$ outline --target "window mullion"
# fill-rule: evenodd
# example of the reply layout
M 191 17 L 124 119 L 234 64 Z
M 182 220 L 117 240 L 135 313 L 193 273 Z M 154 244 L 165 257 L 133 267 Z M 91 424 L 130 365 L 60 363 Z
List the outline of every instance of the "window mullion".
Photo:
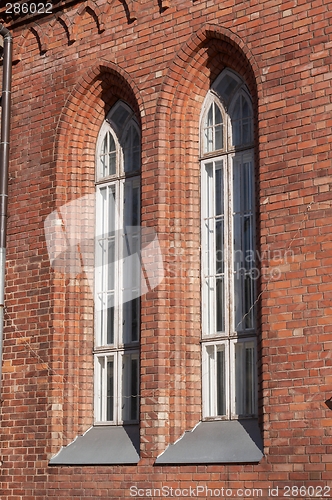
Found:
M 117 271 L 117 286 L 116 290 L 117 302 L 116 306 L 117 314 L 117 329 L 117 348 L 123 343 L 123 315 L 122 311 L 123 277 L 123 245 L 124 215 L 124 179 L 117 182 L 118 191 L 117 204 L 117 251 L 116 261 Z

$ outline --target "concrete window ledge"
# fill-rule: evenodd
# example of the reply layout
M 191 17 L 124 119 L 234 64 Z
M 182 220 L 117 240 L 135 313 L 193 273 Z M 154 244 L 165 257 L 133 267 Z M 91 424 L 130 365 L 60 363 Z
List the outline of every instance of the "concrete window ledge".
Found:
M 78 437 L 71 443 L 67 446 L 62 448 L 57 455 L 51 458 L 49 465 L 92 465 L 137 464 L 139 460 L 139 429 L 138 425 L 130 425 L 126 426 L 100 426 L 92 427 L 83 435 Z
M 168 446 L 166 450 L 158 457 L 155 463 L 156 465 L 165 464 L 198 464 L 221 463 L 258 463 L 263 456 L 263 446 L 257 419 L 242 419 L 244 420 L 200 422 L 192 431 L 185 432 L 183 436 L 176 442 Z

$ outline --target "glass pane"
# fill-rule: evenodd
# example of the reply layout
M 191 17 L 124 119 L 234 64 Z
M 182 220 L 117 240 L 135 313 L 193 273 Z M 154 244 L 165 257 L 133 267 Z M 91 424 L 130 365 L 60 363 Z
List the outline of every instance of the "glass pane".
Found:
M 117 127 L 119 132 L 120 136 L 122 132 L 122 129 L 126 121 L 130 114 L 129 110 L 127 108 L 120 104 L 120 105 L 116 106 L 114 110 L 111 114 L 110 118 Z
M 240 96 L 236 99 L 235 104 L 233 110 L 232 117 L 234 120 L 238 120 L 241 119 L 241 102 L 242 96 Z
M 129 300 L 123 304 L 123 313 L 124 335 L 124 341 L 127 343 L 134 342 L 139 340 L 139 299 L 138 297 L 134 299 Z M 137 295 L 138 291 L 132 293 Z
M 253 278 L 250 274 L 246 274 L 244 280 L 244 309 L 243 313 L 244 317 L 244 328 L 249 329 L 254 328 L 254 283 Z
M 249 106 L 249 104 L 246 99 L 242 96 L 242 118 L 247 118 L 251 116 L 251 106 Z
M 137 187 L 133 187 L 132 196 L 132 226 L 137 226 L 139 223 L 140 216 L 139 211 L 139 188 Z
M 232 141 L 234 146 L 238 146 L 242 144 L 242 136 L 241 132 L 242 127 L 241 114 L 241 101 L 242 97 L 240 95 L 237 99 L 233 109 L 233 112 L 231 117 L 232 127 L 233 141 Z
M 252 135 L 251 120 L 249 119 L 244 119 L 242 122 L 242 130 L 243 144 L 248 144 L 252 142 Z
M 225 330 L 225 302 L 224 277 L 218 277 L 216 280 L 216 312 L 217 332 L 224 332 Z
M 220 220 L 216 220 L 215 238 L 216 246 L 216 273 L 217 275 L 225 273 L 224 272 L 224 220 L 222 219 L 218 219 Z
M 114 293 L 111 293 L 107 295 L 108 300 L 108 304 L 106 316 L 107 316 L 106 329 L 107 329 L 106 342 L 108 344 L 113 344 L 114 342 Z
M 215 165 L 215 216 L 224 214 L 224 196 L 223 173 L 223 163 L 222 161 L 218 161 Z
M 215 145 L 214 150 L 219 150 L 223 148 L 223 126 L 221 125 L 219 125 L 215 127 Z
M 99 413 L 98 417 L 97 417 L 99 421 L 102 421 L 104 417 L 103 413 L 104 407 L 104 376 L 103 378 L 105 367 L 105 358 L 98 358 L 98 379 L 99 387 L 97 387 L 98 399 L 98 410 L 97 410 Z
M 137 341 L 139 337 L 139 324 L 138 320 L 139 318 L 139 298 L 138 298 L 131 300 L 131 323 L 132 341 Z
M 255 410 L 254 409 L 254 350 L 253 346 L 246 346 L 245 351 L 245 375 L 246 373 L 245 382 L 245 413 L 248 415 L 253 414 Z
M 110 291 L 114 291 L 115 283 L 115 251 L 115 238 L 113 238 L 108 240 L 108 256 L 107 277 L 107 290 Z
M 244 200 L 243 207 L 244 211 L 248 212 L 252 211 L 254 207 L 253 192 L 252 186 L 253 184 L 253 177 L 252 166 L 251 162 L 245 162 L 243 165 L 243 172 L 242 176 L 243 180 L 243 202 Z
M 109 173 L 106 175 L 114 175 L 116 172 L 116 154 L 117 153 L 113 152 L 109 154 Z
M 102 177 L 106 177 L 108 172 L 108 155 L 106 154 L 101 154 L 100 159 L 100 176 Z M 103 148 L 101 149 L 107 148 L 107 136 L 106 136 L 103 143 Z
M 115 174 L 116 170 L 116 147 L 114 139 L 111 133 L 108 131 L 105 135 L 102 145 L 101 149 L 100 160 L 100 173 L 101 177 L 106 177 Z
M 124 171 L 127 172 L 131 172 L 133 169 L 133 161 L 132 140 L 132 132 L 133 126 L 131 126 L 127 131 L 124 143 Z
M 133 135 L 132 154 L 133 160 L 132 167 L 132 171 L 136 171 L 140 169 L 140 138 L 138 133 L 135 127 L 133 127 Z
M 134 358 L 132 358 L 131 363 L 131 400 L 130 419 L 133 420 L 137 420 L 138 418 L 138 403 L 139 385 L 138 380 L 139 382 L 138 363 L 138 359 Z
M 235 320 L 235 330 L 239 331 L 250 328 L 254 328 L 254 278 L 253 274 L 255 266 L 254 216 L 253 170 L 252 162 L 242 162 L 235 159 L 233 167 L 233 213 L 234 269 Z
M 139 404 L 139 363 L 137 354 L 125 354 L 122 359 L 123 363 L 123 378 L 122 382 L 123 388 L 123 414 L 122 416 L 124 421 L 133 420 L 138 420 Z
M 216 88 L 217 91 L 221 96 L 224 100 L 226 105 L 228 105 L 228 102 L 231 96 L 238 84 L 237 80 L 229 74 L 225 74 L 225 75 L 221 80 Z
M 219 346 L 217 348 L 217 415 L 226 415 L 226 403 L 225 380 L 225 353 L 224 349 Z
M 113 359 L 109 359 L 107 362 L 107 388 L 106 415 L 106 420 L 109 421 L 113 421 L 114 419 L 114 366 Z
M 207 116 L 207 120 L 206 125 L 208 127 L 212 127 L 213 125 L 213 104 L 211 104 L 211 105 L 208 112 Z
M 207 392 L 206 396 L 207 402 L 207 412 L 208 416 L 215 416 L 215 411 L 213 407 L 213 389 L 215 385 L 214 374 L 214 346 L 206 346 L 207 360 L 207 382 L 206 388 Z
M 255 377 L 254 354 L 254 342 L 239 342 L 235 344 L 235 352 L 236 360 L 235 358 L 236 380 L 236 413 L 239 415 L 243 415 L 247 416 L 255 414 Z

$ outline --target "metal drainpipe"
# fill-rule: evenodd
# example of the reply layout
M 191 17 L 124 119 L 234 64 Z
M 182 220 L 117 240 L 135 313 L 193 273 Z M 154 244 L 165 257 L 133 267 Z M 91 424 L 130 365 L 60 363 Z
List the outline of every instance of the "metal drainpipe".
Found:
M 12 68 L 12 36 L 8 29 L 0 23 L 0 34 L 3 39 L 3 75 L 1 105 L 1 121 L 0 154 L 0 392 L 1 394 L 2 371 L 3 332 L 4 322 L 4 289 L 5 275 L 6 253 L 6 238 L 7 216 L 8 194 L 8 178 L 9 156 L 10 117 L 11 113 L 11 90 Z

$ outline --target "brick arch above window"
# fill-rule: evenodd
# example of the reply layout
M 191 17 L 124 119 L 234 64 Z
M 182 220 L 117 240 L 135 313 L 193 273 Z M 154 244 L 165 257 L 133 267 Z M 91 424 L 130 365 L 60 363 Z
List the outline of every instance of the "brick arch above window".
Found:
M 124 71 L 111 63 L 104 62 L 93 67 L 81 77 L 76 85 L 70 92 L 64 104 L 62 112 L 58 117 L 53 150 L 52 166 L 54 177 L 49 205 L 58 215 L 57 219 L 64 234 L 68 236 L 68 229 L 63 214 L 75 209 L 77 214 L 81 213 L 81 205 L 86 210 L 91 205 L 93 210 L 95 187 L 95 169 L 96 143 L 100 128 L 107 117 L 110 110 L 119 99 L 126 101 L 134 113 L 136 126 L 140 127 L 143 103 L 137 87 L 130 76 Z M 77 258 L 77 245 L 73 244 L 69 249 L 68 256 L 78 264 L 68 263 L 76 274 L 68 276 L 60 270 L 55 270 L 51 279 L 51 285 L 54 292 L 54 310 L 61 311 L 62 323 L 56 319 L 54 329 L 54 338 L 61 338 L 61 345 L 54 342 L 50 349 L 50 356 L 60 360 L 60 370 L 64 375 L 62 380 L 58 379 L 54 391 L 63 394 L 63 403 L 61 424 L 63 437 L 52 440 L 52 449 L 55 451 L 86 430 L 91 424 L 93 397 L 88 394 L 88 387 L 83 388 L 84 380 L 92 380 L 93 363 L 79 364 L 77 360 L 79 356 L 86 357 L 93 347 L 92 295 L 88 272 L 84 272 L 82 259 Z M 93 234 L 83 216 L 80 227 L 77 223 L 73 229 L 80 234 Z M 93 247 L 93 240 L 88 238 L 82 240 L 82 245 Z M 50 417 L 56 423 L 58 416 Z M 73 392 L 72 396 L 68 396 L 69 391 Z M 75 315 L 67 311 L 75 311 Z
M 57 123 L 57 132 L 54 143 L 54 155 L 53 160 L 63 159 L 66 152 L 62 145 L 68 143 L 68 137 L 80 132 L 86 125 L 90 136 L 94 135 L 97 136 L 102 122 L 108 112 L 118 99 L 122 99 L 126 101 L 134 111 L 138 121 L 140 124 L 141 116 L 145 115 L 144 108 L 144 104 L 138 88 L 136 84 L 129 74 L 120 67 L 110 62 L 105 61 L 96 65 L 82 75 L 75 87 L 73 88 L 67 98 L 65 105 Z M 92 150 L 94 148 L 92 140 Z

